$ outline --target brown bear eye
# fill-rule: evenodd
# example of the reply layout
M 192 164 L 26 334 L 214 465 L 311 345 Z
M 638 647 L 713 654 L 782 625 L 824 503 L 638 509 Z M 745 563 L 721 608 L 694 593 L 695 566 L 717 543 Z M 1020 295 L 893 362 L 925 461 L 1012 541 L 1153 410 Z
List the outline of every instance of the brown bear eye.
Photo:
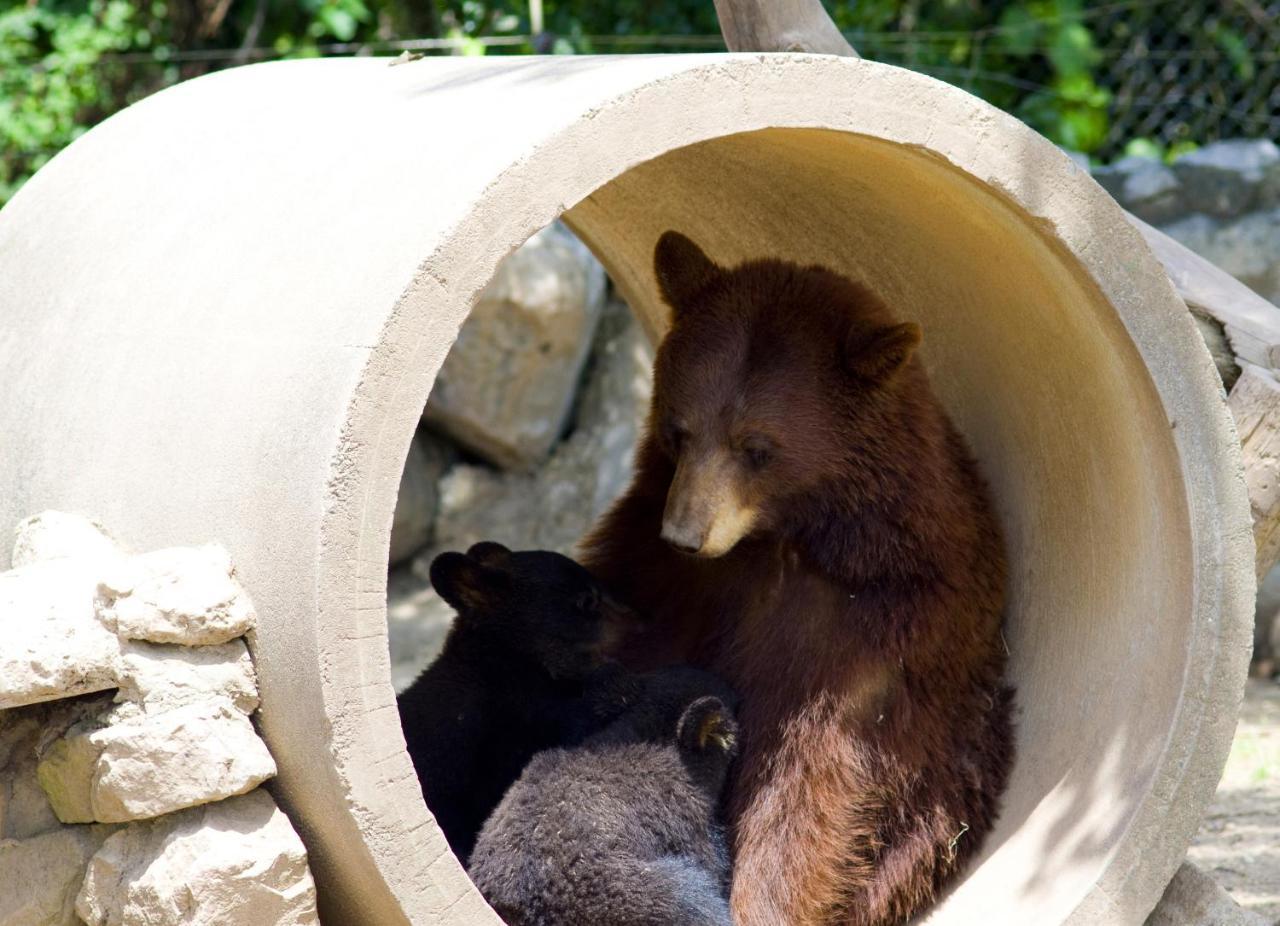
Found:
M 751 469 L 759 470 L 765 468 L 771 461 L 773 457 L 773 451 L 771 446 L 761 440 L 750 440 L 743 444 L 742 451 Z
M 684 441 L 687 436 L 686 429 L 677 424 L 668 421 L 663 428 L 663 438 L 668 447 L 674 452 L 679 452 Z

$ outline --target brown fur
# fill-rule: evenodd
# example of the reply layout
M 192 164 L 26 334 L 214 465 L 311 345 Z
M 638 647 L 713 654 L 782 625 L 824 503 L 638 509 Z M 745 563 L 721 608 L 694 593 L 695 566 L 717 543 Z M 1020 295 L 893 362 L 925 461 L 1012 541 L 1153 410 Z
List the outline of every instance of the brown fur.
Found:
M 736 863 L 731 904 L 739 926 L 900 923 L 929 904 L 977 850 L 995 820 L 1013 754 L 1012 692 L 1002 681 L 1006 657 L 1000 626 L 1005 593 L 1004 546 L 976 463 L 933 395 L 914 350 L 920 329 L 898 323 L 870 290 L 824 269 L 765 259 L 721 269 L 684 237 L 669 232 L 659 243 L 654 264 L 675 320 L 657 355 L 653 404 L 633 484 L 584 544 L 586 566 L 654 620 L 652 630 L 622 655 L 643 668 L 686 660 L 722 674 L 742 694 L 743 751 L 730 792 Z M 689 485 L 751 509 L 750 530 L 720 556 L 690 556 L 660 539 L 664 533 L 690 548 L 709 533 L 716 503 L 686 497 Z

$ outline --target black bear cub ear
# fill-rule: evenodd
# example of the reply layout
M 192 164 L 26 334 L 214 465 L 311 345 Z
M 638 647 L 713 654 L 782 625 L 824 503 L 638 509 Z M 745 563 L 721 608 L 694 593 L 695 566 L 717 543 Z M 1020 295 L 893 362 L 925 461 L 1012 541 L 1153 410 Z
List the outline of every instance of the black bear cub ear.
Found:
M 466 555 L 470 559 L 485 566 L 495 568 L 505 568 L 509 566 L 512 554 L 508 548 L 499 543 L 492 541 L 481 541 L 471 546 Z
M 705 696 L 696 700 L 685 709 L 677 726 L 677 738 L 683 752 L 696 754 L 719 753 L 730 757 L 737 752 L 738 726 L 732 712 L 719 697 Z
M 889 380 L 907 363 L 922 340 L 922 330 L 919 324 L 909 322 L 882 327 L 869 332 L 864 329 L 856 329 L 851 332 L 845 344 L 844 363 L 848 372 L 858 379 L 872 385 L 880 384 Z
M 439 555 L 433 560 L 430 569 L 430 580 L 437 593 L 451 606 L 460 613 L 479 611 L 494 607 L 500 599 L 508 582 L 507 573 L 488 567 L 466 555 L 455 552 L 447 552 Z
M 688 306 L 695 294 L 722 271 L 692 240 L 676 231 L 668 230 L 659 239 L 655 247 L 654 258 L 654 270 L 663 298 L 672 308 L 677 318 Z

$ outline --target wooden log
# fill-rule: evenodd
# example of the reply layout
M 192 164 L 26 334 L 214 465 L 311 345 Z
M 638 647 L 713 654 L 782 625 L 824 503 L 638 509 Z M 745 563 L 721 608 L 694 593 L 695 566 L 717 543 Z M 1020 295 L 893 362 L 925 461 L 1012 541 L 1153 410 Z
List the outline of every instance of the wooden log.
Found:
M 860 57 L 839 31 L 818 0 L 714 0 L 723 36 L 730 51 L 798 52 L 855 57 Z
M 1242 360 L 1268 370 L 1280 370 L 1280 309 L 1255 293 L 1228 273 L 1152 226 L 1126 213 L 1129 220 L 1143 235 L 1148 245 L 1163 265 L 1179 296 L 1193 309 L 1198 309 L 1221 323 L 1235 355 Z
M 1257 577 L 1260 582 L 1280 558 L 1280 383 L 1270 372 L 1247 364 L 1229 397 L 1228 404 L 1235 419 L 1242 446 L 1246 485 L 1250 502 L 1256 548 L 1255 563 Z

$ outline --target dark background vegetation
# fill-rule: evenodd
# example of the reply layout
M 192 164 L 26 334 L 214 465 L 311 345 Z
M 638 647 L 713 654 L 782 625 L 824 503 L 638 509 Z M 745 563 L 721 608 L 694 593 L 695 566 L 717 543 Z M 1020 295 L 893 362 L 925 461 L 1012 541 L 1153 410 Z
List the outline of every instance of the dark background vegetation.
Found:
M 528 0 L 0 0 L 0 204 L 61 147 L 110 113 L 169 84 L 225 67 L 281 58 L 323 55 L 394 54 L 407 48 L 429 54 L 625 53 L 722 50 L 712 0 L 542 0 L 542 30 L 535 33 Z M 1168 157 L 1220 137 L 1280 137 L 1280 0 L 838 0 L 825 0 L 838 25 L 865 56 L 922 71 L 966 88 L 1023 119 L 1060 144 L 1105 161 L 1129 152 Z

